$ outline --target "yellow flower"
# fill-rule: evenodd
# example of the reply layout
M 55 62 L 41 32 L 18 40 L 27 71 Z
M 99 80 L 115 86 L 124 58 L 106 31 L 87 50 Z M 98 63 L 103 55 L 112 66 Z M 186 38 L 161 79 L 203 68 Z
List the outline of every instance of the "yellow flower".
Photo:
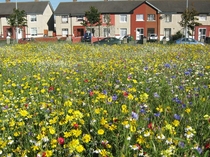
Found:
M 127 97 L 129 100 L 133 100 L 134 99 L 133 95 L 129 93 Z
M 95 113 L 98 114 L 100 113 L 100 108 L 96 108 L 98 109 L 95 109 Z
M 46 157 L 51 157 L 53 154 L 54 153 L 50 150 L 47 150 L 46 153 Z
M 155 109 L 161 113 L 162 111 L 163 113 L 163 109 L 161 105 Z
M 83 142 L 85 143 L 89 143 L 91 139 L 91 136 L 89 134 L 85 134 L 82 138 Z
M 180 122 L 178 120 L 174 120 L 172 124 L 176 127 L 179 126 Z
M 146 102 L 149 96 L 147 93 L 144 93 L 140 95 L 140 98 L 141 102 Z
M 126 105 L 122 105 L 121 107 L 122 113 L 127 113 L 128 112 L 127 107 Z
M 190 113 L 191 111 L 190 107 L 189 109 L 188 107 L 185 111 L 186 113 Z
M 55 128 L 51 126 L 50 125 L 49 130 L 50 134 L 55 134 Z
M 72 106 L 72 102 L 69 100 L 64 102 L 64 106 L 68 106 L 68 107 Z
M 78 145 L 77 147 L 76 145 L 76 151 L 79 153 L 83 152 L 85 149 L 82 145 Z
M 104 134 L 104 130 L 103 129 L 99 129 L 98 132 L 99 135 L 103 135 Z
M 24 117 L 26 117 L 29 113 L 25 110 L 20 110 L 20 115 Z
M 41 89 L 41 93 L 45 93 L 46 90 L 45 89 Z

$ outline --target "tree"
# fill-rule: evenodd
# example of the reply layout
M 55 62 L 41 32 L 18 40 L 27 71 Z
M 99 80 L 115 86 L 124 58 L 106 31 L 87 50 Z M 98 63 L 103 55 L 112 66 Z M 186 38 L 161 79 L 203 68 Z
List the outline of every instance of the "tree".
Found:
M 25 11 L 24 10 L 14 9 L 13 8 L 13 12 L 8 18 L 8 24 L 13 28 L 15 28 L 16 32 L 16 40 L 17 38 L 17 33 L 19 27 L 19 29 L 25 26 L 27 26 L 27 21 L 26 17 L 27 15 Z
M 194 31 L 195 27 L 201 25 L 201 23 L 197 22 L 198 18 L 196 17 L 198 14 L 198 13 L 193 6 L 191 9 L 187 8 L 183 13 L 181 16 L 182 20 L 179 22 L 180 26 L 192 31 L 192 32 L 191 34 L 189 30 L 188 33 L 189 34 L 193 36 L 194 35 Z
M 84 20 L 83 21 L 81 24 L 86 27 L 100 26 L 101 24 L 101 19 L 100 15 L 101 15 L 95 7 L 91 6 L 89 11 L 86 11 L 85 14 L 86 19 Z M 91 31 L 94 35 L 94 29 L 93 29 Z
M 8 20 L 8 24 L 12 27 L 16 27 L 20 28 L 24 26 L 27 26 L 27 21 L 26 17 L 27 15 L 25 11 L 24 10 L 14 9 L 13 8 L 13 13 L 9 16 Z

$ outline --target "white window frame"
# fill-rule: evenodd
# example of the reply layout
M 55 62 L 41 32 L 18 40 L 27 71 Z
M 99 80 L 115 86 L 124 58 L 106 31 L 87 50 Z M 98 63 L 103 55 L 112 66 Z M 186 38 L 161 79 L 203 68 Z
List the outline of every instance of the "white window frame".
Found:
M 136 21 L 144 21 L 144 15 L 142 14 L 137 14 L 136 17 Z
M 103 28 L 103 32 L 105 38 L 106 37 L 110 36 L 110 28 L 106 27 L 108 28 Z
M 147 21 L 155 21 L 155 14 L 148 14 L 147 17 Z
M 37 34 L 38 30 L 36 27 L 31 27 L 31 36 L 33 36 L 33 37 L 38 35 L 38 32 Z
M 120 22 L 122 23 L 126 23 L 127 21 L 127 15 L 125 14 L 121 14 L 120 17 Z
M 64 23 L 68 23 L 68 15 L 62 15 L 61 18 L 61 22 Z
M 82 16 L 77 16 L 76 19 L 78 21 L 83 21 L 84 17 Z
M 37 22 L 37 15 L 30 15 L 30 21 L 33 22 Z
M 69 31 L 68 32 L 68 28 L 62 28 L 62 36 L 65 37 L 67 36 Z
M 199 14 L 199 21 L 207 21 L 207 14 Z
M 168 22 L 172 22 L 172 15 L 170 14 L 165 14 L 165 22 L 170 23 Z

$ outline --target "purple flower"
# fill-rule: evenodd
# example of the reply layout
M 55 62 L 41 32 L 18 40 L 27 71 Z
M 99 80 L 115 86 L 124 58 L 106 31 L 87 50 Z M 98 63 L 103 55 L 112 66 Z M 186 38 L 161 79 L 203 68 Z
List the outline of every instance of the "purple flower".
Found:
M 177 120 L 180 120 L 181 118 L 182 117 L 177 114 L 174 114 L 174 118 Z
M 170 64 L 166 63 L 164 66 L 167 68 L 170 68 Z
M 112 98 L 113 101 L 117 100 L 117 95 L 113 95 Z
M 132 118 L 137 120 L 139 116 L 138 114 L 132 111 Z
M 178 145 L 182 148 L 186 147 L 185 146 L 184 142 L 179 142 Z
M 159 117 L 160 117 L 160 112 L 156 113 L 154 113 L 154 116 Z
M 140 111 L 142 114 L 146 113 L 145 109 L 142 108 Z
M 202 148 L 199 147 L 196 149 L 200 155 L 202 152 Z
M 159 98 L 160 97 L 157 93 L 156 91 L 154 94 L 153 94 L 155 98 Z

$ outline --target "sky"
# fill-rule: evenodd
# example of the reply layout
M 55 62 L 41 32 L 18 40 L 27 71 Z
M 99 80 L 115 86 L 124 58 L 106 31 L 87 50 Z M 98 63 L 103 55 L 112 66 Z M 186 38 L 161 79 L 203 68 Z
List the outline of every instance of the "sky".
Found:
M 38 0 L 41 1 L 50 1 L 53 8 L 55 10 L 60 2 L 72 2 L 72 0 Z M 34 0 L 9 0 L 12 2 L 16 2 L 17 1 L 17 5 L 18 3 L 19 2 L 25 2 L 34 1 Z M 84 1 L 82 2 L 87 1 L 101 1 L 99 0 L 76 0 L 79 1 Z M 0 3 L 5 2 L 7 1 L 5 0 L 0 0 Z

